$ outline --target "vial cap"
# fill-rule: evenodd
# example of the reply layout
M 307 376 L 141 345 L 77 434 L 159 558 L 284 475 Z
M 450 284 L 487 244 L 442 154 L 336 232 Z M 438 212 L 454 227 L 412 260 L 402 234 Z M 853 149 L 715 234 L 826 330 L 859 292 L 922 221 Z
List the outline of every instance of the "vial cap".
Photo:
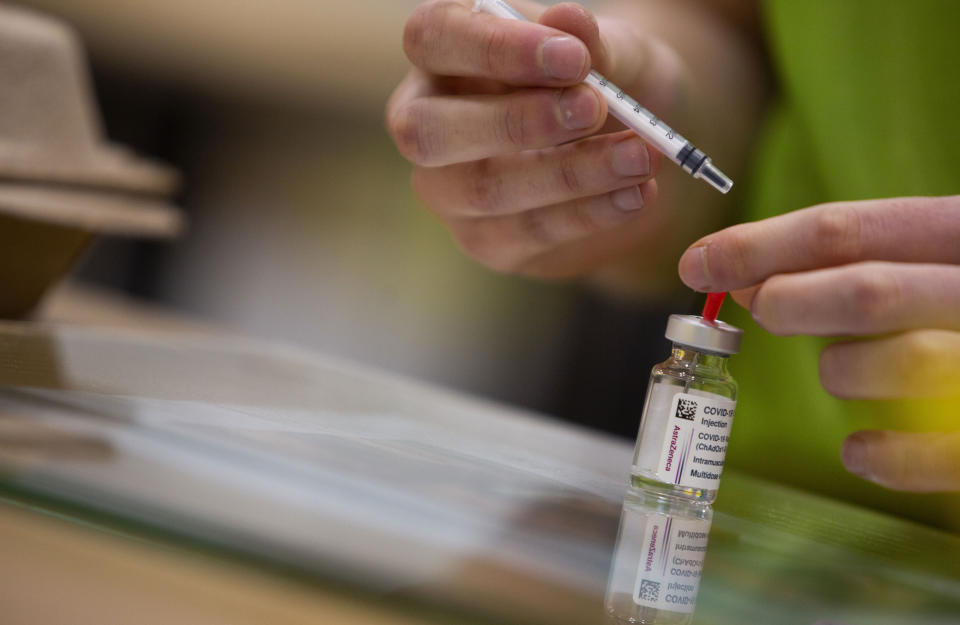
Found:
M 674 342 L 699 350 L 730 355 L 739 352 L 743 334 L 743 330 L 721 321 L 708 321 L 699 316 L 689 315 L 670 315 L 665 334 L 666 338 Z

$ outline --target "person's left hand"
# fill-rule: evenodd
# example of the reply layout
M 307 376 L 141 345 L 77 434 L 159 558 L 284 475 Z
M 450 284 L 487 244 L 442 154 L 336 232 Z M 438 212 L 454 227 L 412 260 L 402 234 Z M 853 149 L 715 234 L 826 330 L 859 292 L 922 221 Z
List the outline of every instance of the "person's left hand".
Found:
M 750 311 L 760 326 L 777 335 L 866 336 L 870 339 L 838 341 L 824 349 L 819 364 L 821 383 L 830 394 L 847 399 L 887 399 L 960 395 L 960 196 L 904 198 L 824 204 L 753 223 L 737 225 L 707 236 L 691 245 L 678 262 L 681 279 L 695 291 L 731 291 L 735 300 Z M 853 433 L 844 443 L 842 460 L 849 471 L 889 488 L 917 491 L 960 490 L 960 431 L 945 433 L 911 433 L 872 430 Z

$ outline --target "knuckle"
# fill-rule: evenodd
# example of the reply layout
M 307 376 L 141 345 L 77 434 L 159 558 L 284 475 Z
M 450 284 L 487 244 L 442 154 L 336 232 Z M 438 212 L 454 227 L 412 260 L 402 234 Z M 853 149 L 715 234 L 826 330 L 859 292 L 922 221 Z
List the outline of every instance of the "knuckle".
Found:
M 519 149 L 524 148 L 527 144 L 527 136 L 526 128 L 527 124 L 526 115 L 526 108 L 523 103 L 517 100 L 513 100 L 506 103 L 502 111 L 501 117 L 499 121 L 497 131 L 502 142 Z
M 431 114 L 427 105 L 423 101 L 415 100 L 402 106 L 393 114 L 389 127 L 395 143 L 401 154 L 413 163 L 422 165 L 428 164 L 439 150 L 439 134 L 435 128 L 435 120 L 431 120 Z
M 520 226 L 520 230 L 523 234 L 523 236 L 534 242 L 537 246 L 544 247 L 552 246 L 555 241 L 555 237 L 551 223 L 550 215 L 547 211 L 539 210 L 529 210 L 518 215 Z
M 464 189 L 466 210 L 474 214 L 481 215 L 499 212 L 504 207 L 503 185 L 501 177 L 496 173 L 490 159 L 482 159 L 471 163 L 467 178 L 468 181 Z
M 572 230 L 578 234 L 588 234 L 600 230 L 602 225 L 598 220 L 596 214 L 592 209 L 589 202 L 578 203 L 578 204 L 570 210 L 568 217 L 572 226 Z
M 880 321 L 884 319 L 895 304 L 898 298 L 898 288 L 896 280 L 887 273 L 877 270 L 870 266 L 866 266 L 857 275 L 849 292 L 853 314 L 865 321 Z
M 423 46 L 425 31 L 425 23 L 428 19 L 426 14 L 430 9 L 430 3 L 423 4 L 416 8 L 405 24 L 402 38 L 403 50 L 408 58 L 414 65 L 418 65 L 422 62 L 423 56 Z
M 482 52 L 478 61 L 483 72 L 487 75 L 495 75 L 504 64 L 503 52 L 506 48 L 507 40 L 507 34 L 505 30 L 491 25 L 482 32 L 481 37 L 481 44 L 479 48 Z
M 403 35 L 403 48 L 408 58 L 414 65 L 422 66 L 426 60 L 439 49 L 439 42 L 446 29 L 447 19 L 451 5 L 457 4 L 452 0 L 435 0 L 420 4 L 405 24 Z
M 578 174 L 577 161 L 572 155 L 563 157 L 558 163 L 557 168 L 558 183 L 564 191 L 576 197 L 582 195 L 584 188 L 584 182 L 579 173 Z
M 422 40 L 422 19 L 418 10 L 409 18 L 405 24 L 402 37 L 402 48 L 409 61 L 415 65 L 419 65 L 421 44 Z
M 826 252 L 830 260 L 837 264 L 850 262 L 859 258 L 862 250 L 861 236 L 863 228 L 862 218 L 860 210 L 853 205 L 842 206 L 834 205 L 825 205 L 817 214 L 813 227 L 813 232 L 818 247 Z

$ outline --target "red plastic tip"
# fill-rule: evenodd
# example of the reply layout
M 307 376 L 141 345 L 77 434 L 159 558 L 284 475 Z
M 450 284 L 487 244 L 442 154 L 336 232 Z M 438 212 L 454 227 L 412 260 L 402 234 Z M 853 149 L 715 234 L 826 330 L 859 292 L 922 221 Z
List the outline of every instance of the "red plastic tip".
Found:
M 708 293 L 702 314 L 703 319 L 707 321 L 714 322 L 717 318 L 724 299 L 726 295 L 726 292 L 720 292 L 716 293 Z

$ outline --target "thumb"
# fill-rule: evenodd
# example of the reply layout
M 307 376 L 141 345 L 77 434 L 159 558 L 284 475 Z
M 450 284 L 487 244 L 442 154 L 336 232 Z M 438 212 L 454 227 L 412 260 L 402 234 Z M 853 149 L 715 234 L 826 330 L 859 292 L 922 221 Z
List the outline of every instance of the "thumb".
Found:
M 910 433 L 881 430 L 857 431 L 844 441 L 841 457 L 847 470 L 859 476 L 890 489 L 920 492 L 960 491 L 960 431 L 950 432 Z

